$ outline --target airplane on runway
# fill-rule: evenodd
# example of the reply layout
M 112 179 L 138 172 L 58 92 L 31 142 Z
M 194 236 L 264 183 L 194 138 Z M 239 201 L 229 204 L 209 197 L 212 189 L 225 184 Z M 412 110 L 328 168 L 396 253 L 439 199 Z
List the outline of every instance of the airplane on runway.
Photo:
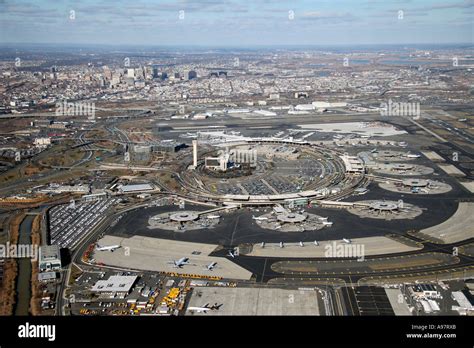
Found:
M 183 257 L 176 261 L 174 260 L 167 263 L 172 264 L 173 264 L 175 268 L 181 268 L 185 265 L 189 264 L 189 258 L 185 257 Z
M 210 264 L 206 266 L 207 270 L 211 271 L 216 267 L 217 263 L 218 262 L 214 262 L 210 263 Z
M 219 310 L 220 308 L 223 304 L 218 305 L 216 302 L 213 306 L 209 307 L 209 303 L 208 303 L 202 307 L 188 307 L 187 310 L 190 311 L 194 311 L 200 313 L 206 313 L 210 310 Z
M 353 242 L 349 239 L 343 238 L 343 241 L 348 244 L 351 244 Z
M 114 250 L 119 248 L 122 246 L 118 245 L 102 246 L 99 245 L 99 243 L 96 247 L 96 250 L 101 251 L 107 251 L 114 252 Z
M 252 219 L 259 221 L 268 220 L 268 218 L 266 217 L 255 217 L 253 214 Z

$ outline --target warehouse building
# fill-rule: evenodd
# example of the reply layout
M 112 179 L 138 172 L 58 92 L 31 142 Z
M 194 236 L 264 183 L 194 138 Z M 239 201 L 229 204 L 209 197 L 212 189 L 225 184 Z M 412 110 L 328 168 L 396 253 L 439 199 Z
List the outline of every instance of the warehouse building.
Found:
M 51 245 L 49 246 L 41 246 L 39 254 L 39 268 L 40 272 L 47 271 L 53 271 L 61 269 L 61 260 L 60 249 L 58 245 Z

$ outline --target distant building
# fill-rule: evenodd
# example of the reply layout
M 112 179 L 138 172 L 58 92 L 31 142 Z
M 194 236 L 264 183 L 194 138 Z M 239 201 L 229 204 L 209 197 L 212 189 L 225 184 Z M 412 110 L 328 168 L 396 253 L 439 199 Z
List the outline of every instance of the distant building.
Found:
M 155 189 L 153 185 L 146 183 L 142 183 L 144 184 L 134 184 L 124 185 L 120 187 L 119 188 L 119 192 L 123 194 L 136 193 L 144 192 L 148 191 L 152 191 Z
M 51 245 L 49 246 L 41 246 L 39 253 L 39 268 L 40 272 L 47 271 L 53 271 L 61 269 L 61 262 L 60 247 L 57 245 Z
M 185 76 L 187 80 L 189 80 L 197 78 L 197 75 L 196 71 L 192 70 L 191 70 L 187 72 Z
M 157 66 L 153 66 L 152 71 L 152 75 L 154 79 L 157 79 L 159 76 L 159 70 Z
M 132 161 L 137 162 L 148 162 L 151 158 L 151 153 L 152 147 L 149 145 L 133 145 L 132 150 Z
M 85 202 L 98 201 L 96 200 L 106 199 L 107 197 L 107 193 L 105 192 L 99 192 L 101 193 L 97 193 L 85 195 L 81 197 L 81 201 Z
M 173 141 L 169 142 L 165 141 L 163 141 L 158 144 L 153 145 L 152 147 L 152 151 L 155 152 L 164 152 L 173 153 L 177 152 L 181 149 L 185 148 L 186 144 Z
M 52 120 L 46 119 L 43 119 L 39 120 L 35 120 L 33 124 L 34 124 L 35 127 L 45 128 L 49 128 L 53 122 Z

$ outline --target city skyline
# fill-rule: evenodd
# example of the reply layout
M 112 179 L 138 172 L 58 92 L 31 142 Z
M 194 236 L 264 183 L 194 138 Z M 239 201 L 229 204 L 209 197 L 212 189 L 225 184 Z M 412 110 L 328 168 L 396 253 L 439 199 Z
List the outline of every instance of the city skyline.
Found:
M 473 0 L 449 1 L 401 0 L 381 1 L 371 0 L 356 2 L 343 0 L 335 1 L 300 1 L 293 3 L 286 1 L 261 0 L 250 2 L 234 0 L 139 1 L 132 3 L 117 0 L 113 5 L 105 1 L 38 1 L 0 1 L 0 44 L 23 43 L 113 45 L 241 47 L 250 46 L 290 46 L 428 44 L 472 43 L 474 29 L 472 19 L 474 4 Z

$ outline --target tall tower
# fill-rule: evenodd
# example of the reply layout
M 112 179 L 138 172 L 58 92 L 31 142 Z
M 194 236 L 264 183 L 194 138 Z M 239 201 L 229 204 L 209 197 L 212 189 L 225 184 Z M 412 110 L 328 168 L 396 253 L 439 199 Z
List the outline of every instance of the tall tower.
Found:
M 193 140 L 192 142 L 193 146 L 193 164 L 194 168 L 197 168 L 198 149 L 197 148 L 197 140 Z

